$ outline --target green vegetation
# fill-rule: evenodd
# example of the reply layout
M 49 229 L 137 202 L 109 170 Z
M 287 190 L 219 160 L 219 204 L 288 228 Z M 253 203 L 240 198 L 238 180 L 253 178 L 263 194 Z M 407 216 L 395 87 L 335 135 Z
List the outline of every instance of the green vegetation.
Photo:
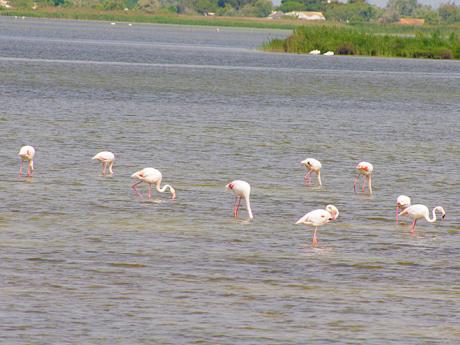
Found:
M 307 53 L 313 50 L 317 49 L 323 52 L 328 51 L 332 51 L 336 54 L 343 55 L 356 55 L 390 57 L 426 58 L 439 59 L 460 59 L 460 35 L 453 31 L 448 35 L 442 35 L 440 31 L 434 31 L 430 33 L 417 32 L 413 37 L 399 35 L 377 34 L 372 34 L 361 31 L 355 28 L 351 28 L 343 26 L 328 27 L 324 26 L 305 26 L 295 29 L 292 36 L 284 40 L 278 39 L 271 40 L 264 45 L 264 49 L 268 51 L 296 53 Z

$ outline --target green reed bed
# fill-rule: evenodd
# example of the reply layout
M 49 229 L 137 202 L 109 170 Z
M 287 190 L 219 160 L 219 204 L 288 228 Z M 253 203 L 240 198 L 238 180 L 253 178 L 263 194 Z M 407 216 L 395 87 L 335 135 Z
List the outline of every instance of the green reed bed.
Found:
M 294 33 L 287 39 L 274 39 L 264 44 L 263 50 L 278 52 L 299 53 L 307 53 L 318 48 L 322 52 L 331 51 L 339 55 L 356 55 L 390 57 L 424 58 L 443 59 L 460 59 L 460 36 L 454 32 L 441 35 L 439 31 L 428 33 L 417 32 L 414 36 L 383 34 L 372 34 L 343 26 L 332 27 L 320 26 L 307 26 L 295 29 Z

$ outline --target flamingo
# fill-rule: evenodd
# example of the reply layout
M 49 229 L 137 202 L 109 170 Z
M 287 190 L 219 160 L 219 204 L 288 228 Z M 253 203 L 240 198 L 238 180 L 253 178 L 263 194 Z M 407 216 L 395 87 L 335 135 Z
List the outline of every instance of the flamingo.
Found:
M 313 50 L 308 53 L 311 55 L 320 55 L 321 54 L 320 50 L 316 50 L 318 49 L 314 50 Z
M 445 218 L 446 214 L 445 210 L 440 206 L 433 208 L 432 213 L 433 218 L 431 220 L 429 217 L 429 210 L 427 206 L 420 204 L 416 204 L 408 207 L 403 210 L 399 215 L 400 216 L 405 215 L 413 219 L 413 223 L 412 223 L 410 232 L 414 235 L 415 231 L 416 221 L 421 218 L 425 218 L 429 223 L 433 223 L 437 220 L 436 215 L 436 211 L 440 211 L 443 219 Z
M 106 174 L 106 169 L 108 164 L 109 172 L 110 176 L 112 176 L 113 172 L 112 168 L 115 157 L 113 153 L 108 151 L 104 151 L 97 153 L 93 158 L 92 156 L 92 160 L 97 160 L 101 162 L 102 162 L 102 175 L 105 176 Z
M 130 176 L 132 178 L 136 178 L 140 180 L 140 181 L 132 185 L 133 190 L 141 197 L 143 196 L 137 191 L 136 186 L 145 181 L 148 185 L 148 199 L 151 199 L 152 193 L 152 184 L 156 184 L 156 190 L 161 193 L 165 192 L 168 188 L 172 196 L 172 200 L 176 199 L 176 193 L 175 189 L 171 186 L 167 184 L 162 187 L 160 187 L 162 179 L 162 175 L 160 171 L 154 168 L 148 167 L 136 172 Z
M 327 205 L 325 209 L 318 209 L 310 212 L 306 214 L 295 223 L 298 224 L 302 224 L 314 226 L 315 228 L 312 240 L 312 247 L 317 247 L 317 237 L 316 235 L 318 227 L 326 224 L 337 219 L 339 212 L 337 208 L 333 205 Z
M 250 204 L 250 193 L 251 189 L 250 184 L 244 181 L 240 180 L 235 180 L 225 186 L 227 190 L 232 190 L 236 195 L 234 207 L 233 212 L 235 219 L 238 215 L 238 210 L 240 206 L 242 196 L 245 200 L 248 213 L 250 219 L 253 219 L 253 216 Z
M 20 160 L 19 176 L 22 176 L 22 173 L 23 161 L 28 161 L 28 165 L 27 176 L 31 177 L 32 176 L 32 172 L 34 169 L 33 160 L 35 153 L 35 149 L 31 146 L 25 145 L 27 146 L 22 146 L 19 152 Z
M 411 205 L 411 198 L 405 195 L 401 195 L 399 196 L 398 196 L 396 204 L 396 224 L 398 224 L 398 219 L 399 209 L 405 210 L 403 209 L 405 209 Z
M 320 186 L 322 185 L 321 180 L 320 174 L 320 170 L 322 166 L 321 163 L 317 160 L 313 158 L 308 158 L 300 162 L 308 169 L 306 170 L 308 170 L 304 177 L 305 184 L 308 185 L 306 186 L 311 185 L 311 173 L 314 172 L 317 174 L 318 183 Z
M 328 51 L 322 55 L 327 56 L 333 56 L 334 54 L 334 52 L 332 51 Z
M 354 190 L 356 193 L 356 184 L 358 180 L 360 175 L 362 175 L 366 178 L 363 181 L 362 191 L 364 192 L 365 184 L 367 178 L 368 184 L 369 195 L 370 194 L 372 194 L 372 190 L 371 177 L 373 170 L 373 166 L 371 163 L 365 162 L 360 162 L 356 167 L 357 171 L 358 169 L 358 174 L 355 179 L 354 184 Z

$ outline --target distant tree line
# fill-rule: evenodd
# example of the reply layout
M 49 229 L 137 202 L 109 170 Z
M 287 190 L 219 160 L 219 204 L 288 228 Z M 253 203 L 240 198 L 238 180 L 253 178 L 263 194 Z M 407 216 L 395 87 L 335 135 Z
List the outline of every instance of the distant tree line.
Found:
M 23 8 L 31 8 L 35 3 L 39 6 L 86 7 L 107 10 L 115 10 L 134 9 L 144 11 L 148 13 L 168 13 L 228 16 L 240 16 L 267 17 L 274 9 L 285 13 L 293 11 L 319 11 L 323 12 L 327 20 L 346 22 L 363 22 L 378 21 L 386 23 L 398 22 L 400 18 L 420 18 L 431 24 L 446 23 L 460 23 L 460 7 L 453 2 L 447 2 L 434 9 L 430 6 L 420 4 L 415 0 L 389 0 L 385 8 L 375 6 L 363 0 L 349 0 L 345 3 L 337 0 L 283 0 L 278 8 L 273 8 L 271 0 L 8 0 L 14 7 Z

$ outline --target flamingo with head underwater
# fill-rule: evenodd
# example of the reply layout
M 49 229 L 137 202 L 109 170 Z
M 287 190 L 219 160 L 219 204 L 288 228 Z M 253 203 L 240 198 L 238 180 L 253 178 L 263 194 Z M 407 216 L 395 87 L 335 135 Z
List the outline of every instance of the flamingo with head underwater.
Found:
M 20 161 L 19 176 L 22 176 L 22 173 L 23 161 L 28 161 L 28 165 L 27 176 L 30 177 L 32 176 L 32 172 L 34 169 L 33 160 L 35 153 L 35 148 L 31 146 L 27 145 L 21 147 L 19 152 L 18 154 L 20 158 Z
M 411 205 L 411 198 L 405 195 L 401 195 L 399 196 L 398 196 L 396 204 L 396 224 L 398 224 L 398 217 L 399 211 L 400 209 L 404 210 L 405 209 Z
M 316 235 L 318 227 L 326 224 L 337 219 L 339 212 L 337 208 L 333 205 L 327 205 L 325 209 L 319 209 L 309 212 L 297 221 L 296 224 L 302 224 L 312 226 L 316 227 L 315 228 L 312 240 L 312 247 L 317 247 L 317 235 Z
M 429 210 L 427 206 L 420 204 L 416 204 L 408 207 L 403 210 L 398 216 L 407 216 L 413 219 L 410 232 L 413 234 L 415 233 L 415 229 L 416 223 L 418 219 L 425 218 L 427 222 L 432 223 L 436 222 L 437 218 L 436 217 L 436 211 L 440 212 L 443 220 L 445 218 L 446 214 L 445 210 L 440 206 L 433 208 L 432 213 L 432 217 L 430 220 L 429 214 Z
M 250 219 L 254 219 L 252 212 L 250 204 L 250 193 L 251 189 L 250 184 L 244 181 L 240 180 L 234 180 L 226 185 L 226 189 L 234 191 L 235 197 L 235 202 L 233 210 L 234 217 L 237 218 L 238 216 L 238 210 L 240 206 L 241 202 L 241 198 L 245 199 L 247 211 Z
M 108 165 L 109 175 L 111 176 L 113 175 L 113 171 L 112 169 L 115 158 L 114 154 L 111 152 L 107 151 L 103 151 L 98 153 L 91 159 L 100 161 L 102 164 L 102 175 L 105 176 L 106 174 L 106 169 Z
M 363 182 L 362 191 L 364 192 L 366 180 L 367 180 L 368 184 L 369 195 L 370 194 L 372 194 L 372 186 L 371 177 L 373 170 L 373 166 L 371 163 L 367 162 L 361 162 L 355 167 L 358 171 L 358 175 L 356 177 L 354 181 L 354 190 L 356 193 L 356 185 L 360 175 L 363 175 Z
M 162 175 L 160 171 L 154 168 L 148 167 L 136 172 L 130 176 L 132 178 L 136 178 L 140 180 L 139 182 L 133 184 L 132 188 L 138 196 L 143 197 L 138 191 L 136 187 L 140 183 L 144 182 L 148 184 L 148 199 L 151 199 L 152 195 L 152 184 L 156 184 L 156 190 L 161 193 L 162 193 L 168 190 L 172 195 L 172 200 L 176 199 L 176 191 L 171 185 L 167 184 L 161 187 Z
M 313 158 L 308 158 L 300 162 L 306 167 L 307 171 L 307 172 L 304 177 L 305 184 L 308 186 L 311 185 L 311 176 L 312 172 L 316 173 L 319 186 L 321 186 L 322 185 L 321 180 L 320 170 L 322 166 L 320 162 L 320 161 L 317 160 Z

